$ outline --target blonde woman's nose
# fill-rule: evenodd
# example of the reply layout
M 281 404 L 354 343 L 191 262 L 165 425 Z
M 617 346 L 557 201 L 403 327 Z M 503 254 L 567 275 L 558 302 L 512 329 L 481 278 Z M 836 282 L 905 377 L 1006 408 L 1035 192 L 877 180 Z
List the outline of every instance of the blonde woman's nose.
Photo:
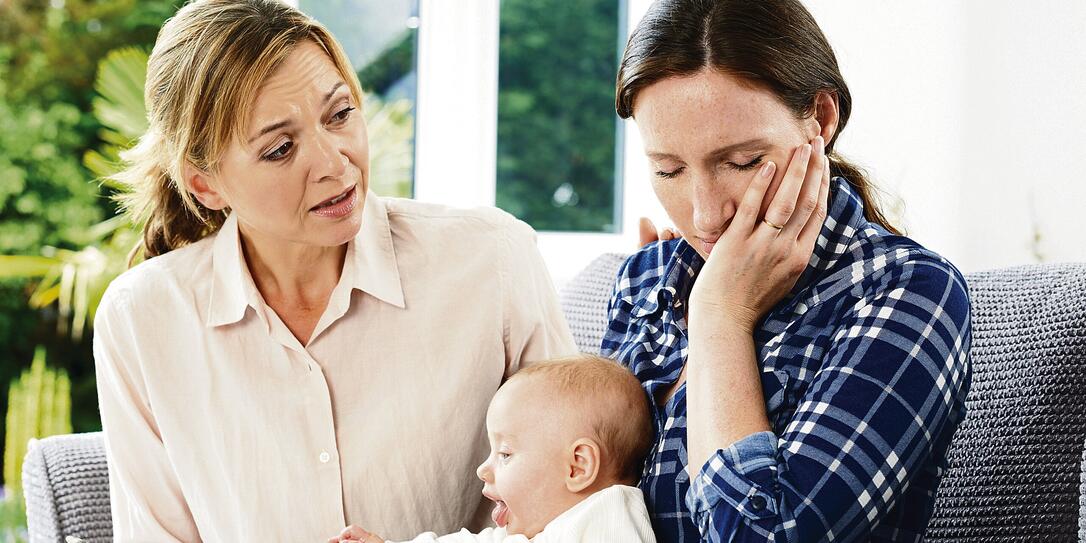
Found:
M 316 179 L 320 180 L 331 179 L 338 179 L 342 177 L 346 171 L 349 160 L 348 156 L 342 152 L 336 140 L 333 136 L 327 135 L 317 139 L 316 151 L 313 166 L 317 174 Z

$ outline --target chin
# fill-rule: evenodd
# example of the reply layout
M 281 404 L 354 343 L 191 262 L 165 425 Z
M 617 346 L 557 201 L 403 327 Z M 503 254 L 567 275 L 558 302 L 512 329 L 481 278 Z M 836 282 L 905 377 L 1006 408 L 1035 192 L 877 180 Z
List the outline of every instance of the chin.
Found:
M 316 232 L 319 237 L 315 244 L 328 247 L 340 246 L 354 239 L 361 229 L 365 197 L 363 192 L 355 208 L 347 215 L 330 221 L 326 219 L 320 219 L 316 226 Z
M 339 246 L 345 244 L 354 239 L 358 234 L 361 228 L 362 217 L 360 209 L 358 212 L 350 217 L 345 219 L 342 223 L 332 226 L 326 234 L 327 243 L 321 243 L 321 245 L 330 246 Z

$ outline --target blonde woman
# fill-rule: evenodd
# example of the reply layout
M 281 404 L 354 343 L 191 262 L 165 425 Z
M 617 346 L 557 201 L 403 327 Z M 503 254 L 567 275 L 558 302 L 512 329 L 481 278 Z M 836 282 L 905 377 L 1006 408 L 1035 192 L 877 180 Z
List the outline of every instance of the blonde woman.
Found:
M 318 541 L 354 522 L 401 539 L 425 530 L 451 531 L 475 527 L 486 517 L 474 468 L 488 456 L 484 422 L 487 404 L 504 377 L 528 361 L 572 354 L 575 349 L 529 227 L 496 209 L 459 210 L 409 201 L 380 198 L 369 193 L 367 138 L 359 84 L 340 46 L 323 27 L 296 10 L 273 0 L 204 0 L 188 4 L 163 26 L 149 61 L 146 91 L 150 129 L 126 158 L 131 167 L 118 177 L 132 187 L 128 208 L 144 222 L 143 261 L 112 283 L 96 316 L 95 352 L 101 410 L 109 463 L 115 539 L 119 541 Z

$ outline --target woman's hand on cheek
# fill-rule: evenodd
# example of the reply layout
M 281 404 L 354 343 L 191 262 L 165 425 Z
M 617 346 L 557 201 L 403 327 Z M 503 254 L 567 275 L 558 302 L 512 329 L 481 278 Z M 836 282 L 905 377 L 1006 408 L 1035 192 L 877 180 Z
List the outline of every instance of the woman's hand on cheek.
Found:
M 689 310 L 692 324 L 716 326 L 736 326 L 752 334 L 757 321 L 790 291 L 810 260 L 814 246 L 827 213 L 829 182 L 829 170 L 822 139 L 820 135 L 809 144 L 802 145 L 795 150 L 779 187 L 763 218 L 761 210 L 776 168 L 772 162 L 768 162 L 757 172 L 728 228 L 716 243 L 697 279 L 691 293 Z

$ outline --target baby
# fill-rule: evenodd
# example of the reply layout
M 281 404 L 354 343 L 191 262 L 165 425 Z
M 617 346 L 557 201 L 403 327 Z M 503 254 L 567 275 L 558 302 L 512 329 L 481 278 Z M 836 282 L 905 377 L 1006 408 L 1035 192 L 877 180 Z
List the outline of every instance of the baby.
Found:
M 462 542 L 523 543 L 580 543 L 620 541 L 628 543 L 656 543 L 641 491 L 634 487 L 640 476 L 643 461 L 653 438 L 648 400 L 637 379 L 628 370 L 609 360 L 587 355 L 532 365 L 512 376 L 498 391 L 490 403 L 486 421 L 491 453 L 476 472 L 484 484 L 483 495 L 496 503 L 491 515 L 498 528 L 488 528 L 475 535 L 466 530 L 440 537 L 430 532 L 418 536 L 411 543 L 458 543 Z M 385 543 L 380 537 L 352 525 L 328 542 Z

